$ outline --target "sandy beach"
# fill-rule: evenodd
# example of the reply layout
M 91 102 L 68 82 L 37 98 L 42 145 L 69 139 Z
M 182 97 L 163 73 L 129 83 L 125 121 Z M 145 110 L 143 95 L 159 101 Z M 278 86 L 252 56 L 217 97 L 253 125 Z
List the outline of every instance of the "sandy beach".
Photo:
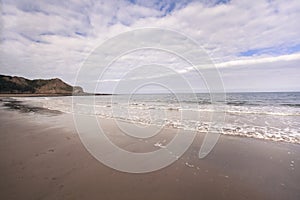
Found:
M 60 1 L 0 0 L 0 193 L 0 200 L 300 200 L 300 0 L 241 0 L 72 0 Z
M 204 135 L 198 133 L 194 142 L 181 158 L 171 165 L 158 171 L 142 174 L 134 174 L 119 172 L 104 165 L 95 159 L 85 148 L 81 142 L 75 128 L 71 114 L 28 112 L 22 112 L 2 106 L 0 112 L 0 160 L 0 199 L 7 199 L 129 199 L 240 199 L 249 199 L 296 200 L 300 199 L 300 145 L 229 136 L 222 136 L 213 150 L 205 159 L 199 159 L 198 154 Z M 121 147 L 131 151 L 145 151 L 152 150 L 155 137 L 148 145 L 136 143 L 129 139 L 121 139 L 117 137 L 118 130 L 112 129 L 112 119 L 100 119 L 105 129 L 110 131 L 109 137 Z M 166 135 L 171 136 L 176 130 L 169 128 Z

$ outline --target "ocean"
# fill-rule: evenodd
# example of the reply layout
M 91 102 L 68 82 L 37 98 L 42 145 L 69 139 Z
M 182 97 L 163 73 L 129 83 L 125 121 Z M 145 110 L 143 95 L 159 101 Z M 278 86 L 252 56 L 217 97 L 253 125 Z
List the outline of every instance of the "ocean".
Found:
M 170 127 L 206 133 L 212 127 L 218 125 L 218 129 L 221 134 L 253 138 L 276 141 L 281 141 L 300 144 L 300 92 L 264 92 L 260 93 L 226 93 L 226 101 L 212 102 L 210 94 L 145 94 L 123 95 L 76 96 L 74 97 L 69 96 L 63 97 L 23 97 L 18 99 L 27 103 L 53 110 L 58 110 L 66 113 L 70 113 L 90 115 L 106 118 L 112 118 L 137 124 L 137 125 L 146 127 L 150 125 L 155 125 L 163 127 Z M 218 118 L 214 116 L 223 116 Z

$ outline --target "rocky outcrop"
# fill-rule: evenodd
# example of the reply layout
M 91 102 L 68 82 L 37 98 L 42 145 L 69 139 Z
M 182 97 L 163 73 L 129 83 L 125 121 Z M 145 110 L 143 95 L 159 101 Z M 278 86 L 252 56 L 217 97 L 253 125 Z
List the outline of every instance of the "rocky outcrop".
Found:
M 78 86 L 74 87 L 64 82 L 60 79 L 57 78 L 45 80 L 43 79 L 39 79 L 31 80 L 20 77 L 13 76 L 0 75 L 0 93 L 5 94 L 40 94 L 61 95 L 81 94 L 85 94 L 82 88 Z

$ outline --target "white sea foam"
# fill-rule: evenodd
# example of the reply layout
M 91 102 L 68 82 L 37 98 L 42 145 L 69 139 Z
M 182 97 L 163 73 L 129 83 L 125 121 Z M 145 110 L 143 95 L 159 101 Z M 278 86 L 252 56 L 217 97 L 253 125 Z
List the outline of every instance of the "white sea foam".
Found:
M 167 147 L 162 144 L 163 143 L 158 142 L 153 145 L 156 147 L 165 148 Z
M 208 104 L 191 104 L 183 103 L 180 105 L 176 102 L 173 104 L 159 100 L 152 101 L 141 99 L 135 102 L 128 102 L 124 100 L 112 101 L 111 97 L 103 96 L 94 97 L 80 97 L 80 101 L 73 102 L 71 97 L 33 97 L 19 98 L 17 99 L 32 104 L 54 110 L 58 110 L 67 113 L 76 113 L 90 115 L 96 115 L 105 118 L 113 118 L 134 123 L 145 124 L 150 124 L 206 133 L 208 131 L 216 129 L 225 135 L 239 136 L 276 141 L 282 141 L 300 144 L 300 107 L 274 106 L 275 105 L 252 106 L 245 105 L 239 106 L 235 106 L 223 104 L 216 105 Z M 226 111 L 226 118 L 221 127 L 217 127 L 212 121 L 212 113 L 222 111 Z M 92 100 L 87 98 L 94 98 Z

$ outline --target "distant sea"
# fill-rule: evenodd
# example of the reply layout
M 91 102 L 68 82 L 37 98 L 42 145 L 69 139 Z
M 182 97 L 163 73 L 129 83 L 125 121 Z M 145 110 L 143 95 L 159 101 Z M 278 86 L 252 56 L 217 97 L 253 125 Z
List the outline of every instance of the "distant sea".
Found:
M 264 93 L 226 93 L 226 101 L 216 102 L 212 103 L 210 94 L 148 94 L 122 95 L 87 96 L 69 97 L 22 97 L 20 100 L 39 106 L 68 113 L 77 113 L 97 116 L 107 118 L 113 118 L 146 126 L 150 124 L 154 125 L 171 127 L 201 132 L 206 132 L 208 129 L 216 124 L 213 115 L 217 113 L 224 113 L 225 117 L 221 124 L 220 130 L 222 134 L 277 141 L 281 141 L 300 144 L 300 92 L 266 92 Z

